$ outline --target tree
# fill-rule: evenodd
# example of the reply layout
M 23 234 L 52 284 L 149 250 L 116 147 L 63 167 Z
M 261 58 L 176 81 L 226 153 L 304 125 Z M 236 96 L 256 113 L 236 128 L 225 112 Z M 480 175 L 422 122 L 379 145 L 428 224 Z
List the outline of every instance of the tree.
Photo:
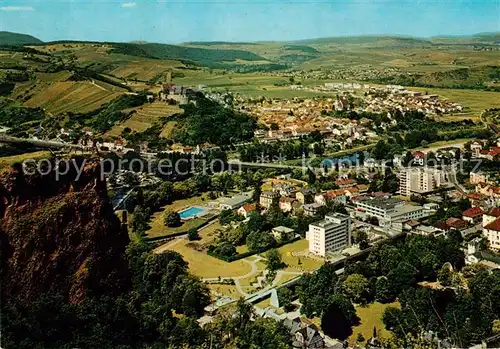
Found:
M 277 249 L 272 249 L 267 252 L 266 256 L 267 260 L 266 259 L 267 269 L 272 272 L 280 269 L 283 268 L 284 264 L 280 253 Z
M 493 321 L 492 328 L 492 333 L 496 335 L 499 334 L 500 334 L 500 320 L 496 319 Z
M 452 281 L 453 275 L 453 273 L 449 264 L 446 264 L 439 270 L 438 275 L 438 281 L 444 286 L 450 286 Z
M 221 225 L 226 225 L 230 223 L 236 219 L 236 215 L 233 210 L 229 209 L 225 210 L 222 210 L 219 215 L 219 221 Z
M 394 294 L 393 294 L 391 289 L 389 280 L 385 276 L 381 276 L 377 278 L 375 285 L 375 297 L 379 302 L 383 303 L 387 303 L 391 302 L 394 298 Z
M 169 227 L 176 227 L 180 226 L 181 222 L 180 216 L 178 212 L 171 211 L 167 211 L 164 215 L 164 224 Z
M 188 230 L 188 240 L 191 241 L 200 239 L 198 231 L 196 228 L 192 228 Z
M 280 306 L 284 308 L 287 312 L 291 311 L 295 308 L 294 307 L 292 303 L 293 298 L 293 294 L 291 290 L 289 288 L 283 287 L 278 290 L 278 297 Z
M 269 232 L 255 231 L 248 235 L 246 239 L 246 243 L 250 251 L 255 252 L 262 251 L 270 247 L 275 245 L 276 242 L 273 236 Z
M 304 314 L 308 317 L 316 315 L 320 316 L 328 305 L 328 300 L 330 296 L 339 292 L 338 277 L 336 273 L 336 268 L 330 263 L 326 263 L 312 274 L 304 274 L 301 278 L 299 284 L 299 299 L 302 304 L 301 311 Z
M 359 343 L 361 343 L 365 341 L 365 339 L 362 333 L 358 333 L 358 335 L 356 341 Z
M 223 241 L 216 245 L 213 249 L 213 253 L 214 253 L 219 256 L 224 257 L 232 257 L 236 255 L 237 251 L 236 252 L 236 247 L 232 243 L 225 241 Z
M 346 297 L 357 303 L 366 303 L 370 296 L 369 287 L 369 283 L 367 279 L 363 275 L 357 274 L 350 274 L 346 279 L 343 284 L 344 293 Z
M 368 248 L 368 237 L 367 233 L 363 230 L 356 230 L 354 234 L 354 243 L 359 244 L 359 248 L 362 250 Z
M 382 316 L 382 320 L 385 326 L 385 328 L 391 331 L 396 331 L 400 327 L 402 316 L 402 310 L 395 307 L 390 306 L 385 309 L 385 310 Z
M 139 205 L 137 205 L 134 210 L 131 226 L 132 230 L 136 233 L 140 235 L 144 234 L 147 231 L 148 227 L 148 223 L 150 215 L 150 212 L 148 208 L 143 207 Z
M 352 335 L 352 326 L 355 325 L 358 320 L 354 306 L 347 298 L 340 294 L 336 294 L 329 297 L 326 307 L 321 317 L 321 327 L 325 334 L 333 338 L 337 338 L 342 340 L 348 338 L 351 333 Z

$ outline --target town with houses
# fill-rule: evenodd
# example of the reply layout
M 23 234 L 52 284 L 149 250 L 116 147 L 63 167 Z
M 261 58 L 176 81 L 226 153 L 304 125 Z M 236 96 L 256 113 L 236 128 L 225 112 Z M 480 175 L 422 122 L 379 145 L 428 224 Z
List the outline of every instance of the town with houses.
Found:
M 304 274 L 315 270 L 324 263 L 343 263 L 350 258 L 356 258 L 382 242 L 408 235 L 445 236 L 452 231 L 458 231 L 467 242 L 462 246 L 468 264 L 480 263 L 491 269 L 500 269 L 500 178 L 497 167 L 487 170 L 474 170 L 459 179 L 457 163 L 438 166 L 427 166 L 428 148 L 395 155 L 383 161 L 375 159 L 366 151 L 356 169 L 339 168 L 337 172 L 330 168 L 305 169 L 327 179 L 335 189 L 323 190 L 303 178 L 299 179 L 292 177 L 293 167 L 273 167 L 273 163 L 247 165 L 246 171 L 276 171 L 282 174 L 264 178 L 260 194 L 255 198 L 255 191 L 238 192 L 192 206 L 185 206 L 178 211 L 182 226 L 201 219 L 210 227 L 223 212 L 233 212 L 238 219 L 221 225 L 217 234 L 237 229 L 256 215 L 265 215 L 276 210 L 289 217 L 309 221 L 304 233 L 290 226 L 275 226 L 267 232 L 273 239 L 289 249 L 285 252 L 295 260 L 311 260 L 313 268 L 298 267 L 283 273 L 289 277 L 287 282 L 266 278 L 269 272 L 257 270 L 254 274 L 255 281 L 242 287 L 242 277 L 201 278 L 211 287 L 214 298 L 200 324 L 204 327 L 213 320 L 217 310 L 243 297 L 253 304 L 258 315 L 284 322 L 296 342 L 303 348 L 344 348 L 346 344 L 324 334 L 318 326 L 295 311 L 283 312 L 277 292 L 284 287 L 293 287 Z M 356 146 L 376 142 L 387 127 L 398 123 L 390 112 L 418 111 L 430 117 L 462 111 L 462 106 L 435 95 L 427 95 L 394 85 L 382 87 L 353 83 L 328 83 L 314 88 L 291 84 L 290 89 L 333 92 L 337 97 L 324 98 L 260 99 L 209 91 L 204 86 L 185 88 L 170 83 L 162 85 L 159 94 L 148 94 L 148 100 L 174 104 L 196 103 L 196 96 L 202 95 L 226 106 L 254 115 L 265 128 L 256 130 L 254 136 L 257 142 L 285 142 L 319 132 L 326 144 L 338 150 L 348 150 Z M 169 149 L 150 149 L 147 144 L 131 144 L 121 137 L 110 139 L 96 138 L 91 128 L 84 128 L 82 137 L 78 143 L 83 149 L 120 154 L 134 152 L 146 157 L 154 157 L 160 152 L 199 154 L 218 147 L 211 145 L 189 147 L 174 145 Z M 470 160 L 497 162 L 500 156 L 500 137 L 494 145 L 479 139 L 453 146 L 436 148 L 434 156 L 440 160 L 468 153 Z M 138 187 L 158 186 L 161 180 L 153 175 L 121 170 L 110 178 L 109 183 L 113 190 L 131 189 L 128 194 Z M 384 176 L 388 160 L 395 179 L 393 190 L 372 190 L 377 175 Z M 187 236 L 185 232 L 161 238 L 157 251 L 163 251 Z M 384 115 L 384 121 L 377 126 L 368 118 L 351 119 L 344 117 L 350 112 Z M 127 222 L 126 195 L 114 199 L 115 207 L 123 221 Z M 376 328 L 366 347 L 380 349 Z M 55 142 L 61 142 L 73 131 L 62 129 Z M 236 292 L 229 295 L 219 289 L 234 284 Z M 448 209 L 457 202 L 466 203 L 463 210 Z M 206 228 L 204 223 L 198 228 L 201 235 Z M 202 252 L 205 247 L 191 247 Z M 404 162 L 409 155 L 412 164 Z M 259 165 L 270 166 L 259 170 Z M 261 307 L 262 301 L 269 305 Z
M 174 205 L 175 213 L 165 207 L 165 225 L 172 213 L 182 228 L 160 232 L 152 240 L 157 246 L 154 253 L 161 253 L 177 246 L 183 246 L 179 252 L 193 265 L 204 263 L 203 268 L 210 268 L 212 263 L 241 260 L 253 267 L 251 272 L 238 276 L 221 274 L 216 277 L 202 273 L 199 278 L 211 289 L 212 302 L 199 322 L 200 326 L 210 326 L 218 311 L 242 298 L 252 305 L 259 316 L 283 322 L 298 348 L 347 348 L 348 342 L 329 337 L 317 323 L 301 315 L 299 301 L 295 300 L 292 310 L 284 310 L 280 300 L 280 290 L 296 287 L 303 276 L 316 271 L 327 262 L 335 265 L 340 276 L 345 262 L 362 258 L 377 245 L 409 236 L 444 237 L 452 233 L 459 233 L 464 240 L 462 248 L 467 264 L 479 264 L 490 269 L 500 269 L 500 178 L 498 170 L 500 155 L 500 138 L 493 140 L 474 139 L 447 146 L 430 147 L 398 153 L 380 160 L 367 150 L 356 151 L 356 147 L 369 146 L 384 139 L 389 128 L 398 125 L 397 113 L 418 112 L 437 121 L 441 115 L 462 112 L 463 106 L 434 94 L 422 94 L 397 85 L 376 86 L 356 83 L 329 83 L 319 86 L 290 85 L 291 90 L 332 93 L 331 97 L 277 99 L 248 97 L 242 95 L 210 91 L 206 86 L 186 87 L 168 83 L 160 85 L 158 93 L 147 93 L 147 102 L 181 106 L 195 102 L 202 96 L 229 108 L 253 115 L 261 126 L 254 133 L 254 141 L 236 144 L 235 148 L 243 149 L 252 144 L 283 143 L 318 134 L 328 151 L 345 151 L 347 155 L 325 159 L 316 167 L 273 163 L 272 159 L 252 162 L 239 161 L 237 151 L 231 154 L 229 177 L 236 166 L 238 170 L 260 176 L 263 183 L 257 188 L 235 188 L 191 205 Z M 194 147 L 174 143 L 163 149 L 151 148 L 147 142 L 133 143 L 120 136 L 106 137 L 98 134 L 89 127 L 82 127 L 80 137 L 71 144 L 82 152 L 94 152 L 124 156 L 129 153 L 149 160 L 168 153 L 201 156 L 212 150 L 222 148 L 212 144 L 200 144 Z M 127 201 L 139 192 L 161 186 L 162 179 L 151 173 L 142 173 L 121 169 L 108 178 L 108 185 L 116 195 L 112 198 L 113 206 L 122 222 L 134 221 L 135 210 L 129 219 Z M 270 243 L 250 250 L 248 240 L 229 255 L 221 255 L 219 246 L 226 243 L 233 244 L 227 237 L 243 229 L 258 217 L 276 216 L 278 211 L 288 224 L 268 227 L 258 239 Z M 285 255 L 289 267 L 282 271 L 260 269 L 267 259 L 265 252 L 272 246 L 278 246 L 277 252 Z M 42 139 L 35 132 L 29 140 L 70 147 L 66 140 L 76 133 L 71 129 L 61 129 L 55 139 Z M 464 176 L 460 163 L 466 154 L 469 161 L 486 161 L 491 166 L 474 168 Z M 382 348 L 377 337 L 380 329 L 374 326 L 373 333 L 365 344 L 365 348 Z M 190 234 L 203 236 L 210 230 L 210 238 L 202 237 L 203 243 L 191 242 Z M 428 166 L 429 155 L 442 164 Z M 321 179 L 332 189 L 325 189 L 314 182 Z M 451 347 L 444 341 L 437 341 L 438 346 Z M 339 165 L 344 157 L 348 157 L 347 166 Z M 391 184 L 380 186 L 381 179 Z M 380 118 L 380 123 L 366 116 Z M 355 156 L 353 165 L 349 154 Z M 149 219 L 158 220 L 156 214 Z

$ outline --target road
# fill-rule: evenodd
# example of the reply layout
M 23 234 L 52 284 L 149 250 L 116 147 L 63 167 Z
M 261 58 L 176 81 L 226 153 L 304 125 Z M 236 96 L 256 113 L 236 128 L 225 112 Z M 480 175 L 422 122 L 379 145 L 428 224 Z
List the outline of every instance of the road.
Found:
M 73 144 L 55 141 L 39 140 L 34 139 L 24 138 L 13 137 L 2 134 L 0 134 L 0 143 L 18 144 L 23 143 L 23 144 L 27 143 L 31 144 L 35 146 L 54 149 L 69 148 L 75 149 L 86 150 L 86 147 L 77 144 Z
M 460 149 L 464 149 L 464 146 L 467 141 L 459 141 L 461 142 L 448 143 L 443 145 L 437 146 L 432 146 L 425 148 L 421 150 L 420 151 L 426 154 L 431 151 L 433 152 L 437 150 L 453 147 L 459 147 Z

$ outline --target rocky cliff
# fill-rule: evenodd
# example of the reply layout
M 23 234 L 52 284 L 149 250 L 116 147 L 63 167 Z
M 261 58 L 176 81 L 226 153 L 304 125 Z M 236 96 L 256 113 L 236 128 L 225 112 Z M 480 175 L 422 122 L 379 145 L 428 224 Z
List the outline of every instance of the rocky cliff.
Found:
M 71 303 L 79 303 L 92 294 L 118 294 L 128 287 L 128 278 L 124 258 L 124 251 L 130 239 L 115 215 L 107 195 L 105 183 L 100 177 L 100 166 L 97 161 L 86 164 L 79 179 L 74 169 L 57 180 L 54 172 L 47 175 L 26 175 L 20 165 L 0 174 L 0 251 L 1 295 L 2 301 L 29 302 L 38 298 L 42 293 L 61 294 Z

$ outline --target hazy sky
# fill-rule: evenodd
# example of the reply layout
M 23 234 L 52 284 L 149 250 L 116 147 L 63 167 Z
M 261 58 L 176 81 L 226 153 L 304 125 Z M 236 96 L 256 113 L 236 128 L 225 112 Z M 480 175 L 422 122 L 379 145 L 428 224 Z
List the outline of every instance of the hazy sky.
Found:
M 424 37 L 438 35 L 459 35 L 486 32 L 500 31 L 500 0 L 384 0 L 328 0 L 318 1 L 300 0 L 213 0 L 209 1 L 197 0 L 122 0 L 0 0 L 0 30 L 27 33 L 46 41 L 66 39 L 104 41 L 128 41 L 139 40 L 168 43 L 191 41 L 235 41 L 290 40 L 335 36 L 373 34 L 397 34 Z

